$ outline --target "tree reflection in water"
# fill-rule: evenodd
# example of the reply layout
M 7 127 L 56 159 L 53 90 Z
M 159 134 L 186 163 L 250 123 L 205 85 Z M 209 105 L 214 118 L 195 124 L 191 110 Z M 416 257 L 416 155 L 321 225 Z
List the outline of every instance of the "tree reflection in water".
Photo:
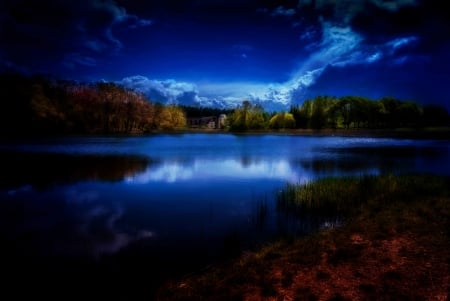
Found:
M 0 188 L 6 188 L 19 187 L 25 185 L 29 185 L 39 189 L 44 189 L 56 184 L 66 184 L 89 180 L 107 181 L 111 182 L 120 181 L 127 177 L 137 174 L 146 170 L 148 166 L 152 163 L 151 159 L 141 156 L 123 155 L 77 155 L 61 154 L 5 151 L 0 153 L 0 166 L 2 166 L 2 172 L 0 175 Z

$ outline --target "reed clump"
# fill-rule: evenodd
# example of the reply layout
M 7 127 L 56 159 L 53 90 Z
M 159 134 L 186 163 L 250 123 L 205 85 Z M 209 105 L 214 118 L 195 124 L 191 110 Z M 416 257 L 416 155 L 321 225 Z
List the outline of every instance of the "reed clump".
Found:
M 286 186 L 278 195 L 278 205 L 280 209 L 299 214 L 324 213 L 333 214 L 337 212 L 347 215 L 347 219 L 339 227 L 313 232 L 305 236 L 270 243 L 258 250 L 245 253 L 235 259 L 213 266 L 207 270 L 168 283 L 159 290 L 157 300 L 286 300 L 429 300 L 449 297 L 450 242 L 450 177 L 430 175 L 388 175 L 339 178 L 326 178 L 307 183 Z
M 449 192 L 442 191 L 442 187 L 446 187 L 445 178 L 431 175 L 410 175 L 396 176 L 392 174 L 385 175 L 365 175 L 353 177 L 330 177 L 304 183 L 296 184 L 288 184 L 277 194 L 277 202 L 278 208 L 292 213 L 303 215 L 336 216 L 345 217 L 353 214 L 363 206 L 369 202 L 374 202 L 380 205 L 395 202 L 410 202 L 420 197 L 432 195 L 437 193 L 441 194 L 449 194 Z

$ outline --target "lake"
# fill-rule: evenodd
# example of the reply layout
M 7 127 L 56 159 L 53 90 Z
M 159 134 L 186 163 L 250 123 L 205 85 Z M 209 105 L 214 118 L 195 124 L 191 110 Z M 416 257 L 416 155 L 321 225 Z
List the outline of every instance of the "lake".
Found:
M 450 142 L 437 140 L 417 140 L 361 137 L 321 137 L 286 135 L 176 134 L 139 137 L 78 137 L 7 141 L 0 144 L 0 160 L 2 168 L 0 186 L 0 208 L 1 262 L 3 272 L 12 283 L 18 282 L 34 288 L 36 293 L 55 294 L 55 284 L 69 293 L 81 293 L 91 289 L 101 295 L 107 292 L 116 296 L 144 295 L 151 298 L 155 289 L 167 279 L 198 271 L 211 264 L 228 260 L 242 251 L 251 249 L 284 236 L 298 236 L 320 228 L 332 226 L 334 221 L 298 220 L 277 209 L 275 194 L 288 183 L 306 182 L 320 177 L 394 173 L 428 173 L 450 175 Z

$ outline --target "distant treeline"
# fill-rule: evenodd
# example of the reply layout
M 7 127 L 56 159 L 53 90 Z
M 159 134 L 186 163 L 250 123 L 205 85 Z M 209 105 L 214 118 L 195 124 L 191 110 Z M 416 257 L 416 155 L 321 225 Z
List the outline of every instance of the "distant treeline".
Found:
M 27 77 L 16 75 L 0 75 L 0 98 L 2 102 L 2 108 L 0 115 L 0 133 L 4 135 L 63 134 L 117 134 L 144 133 L 156 130 L 171 130 L 186 127 L 186 118 L 183 110 L 175 106 L 166 106 L 159 104 L 154 104 L 143 95 L 132 90 L 113 83 L 100 82 L 96 83 L 78 83 L 73 81 L 53 80 L 41 76 Z
M 2 74 L 0 78 L 0 98 L 2 102 L 2 108 L 0 112 L 0 134 L 4 136 L 44 134 L 134 134 L 174 130 L 186 128 L 188 118 L 227 115 L 226 128 L 232 131 L 239 131 L 273 129 L 285 129 L 360 128 L 374 128 L 378 129 L 407 127 L 418 128 L 450 125 L 450 118 L 446 108 L 438 105 L 429 105 L 419 106 L 416 102 L 403 101 L 390 97 L 373 100 L 358 96 L 335 97 L 321 96 L 305 101 L 300 106 L 292 106 L 289 111 L 268 113 L 261 105 L 245 101 L 235 109 L 223 109 L 198 107 L 165 105 L 154 103 L 142 94 L 114 83 L 105 82 L 91 83 L 81 83 L 73 81 L 55 80 L 40 76 L 26 77 L 20 75 Z
M 226 114 L 227 115 L 232 113 L 234 109 L 221 109 L 217 108 L 201 107 L 197 107 L 180 105 L 179 107 L 183 110 L 188 118 L 199 118 L 203 117 L 216 116 L 216 117 L 222 114 Z
M 301 106 L 291 107 L 290 112 L 296 121 L 296 127 L 301 128 L 347 128 L 351 127 L 358 128 L 388 128 L 411 127 L 438 126 L 448 126 L 450 119 L 446 108 L 438 105 L 429 105 L 419 106 L 416 102 L 399 100 L 392 97 L 384 97 L 378 100 L 374 100 L 359 96 L 347 96 L 338 98 L 334 97 L 319 96 L 311 100 L 306 100 Z
M 333 97 L 325 96 L 319 96 L 313 99 L 304 101 L 300 106 L 292 106 L 288 112 L 276 112 L 269 114 L 259 105 L 253 105 L 248 101 L 244 101 L 241 106 L 235 109 L 228 119 L 228 125 L 232 131 L 240 131 L 264 129 L 297 129 L 351 128 L 391 129 L 403 127 L 414 128 L 450 126 L 450 116 L 445 107 L 438 105 L 429 105 L 419 106 L 416 102 L 398 100 L 392 97 L 384 97 L 379 100 L 373 100 L 358 96 Z

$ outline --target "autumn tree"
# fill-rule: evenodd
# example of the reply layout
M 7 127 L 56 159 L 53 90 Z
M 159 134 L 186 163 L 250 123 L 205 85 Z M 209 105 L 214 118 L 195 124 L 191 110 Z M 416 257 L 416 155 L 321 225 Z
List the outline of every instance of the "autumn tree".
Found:
M 185 128 L 187 123 L 185 115 L 182 109 L 178 107 L 173 105 L 170 105 L 165 107 L 161 107 L 159 119 L 159 128 L 165 130 L 171 130 Z
M 277 129 L 291 129 L 295 128 L 295 121 L 294 117 L 292 113 L 283 112 L 281 113 L 277 113 L 270 119 L 269 124 L 270 128 Z

